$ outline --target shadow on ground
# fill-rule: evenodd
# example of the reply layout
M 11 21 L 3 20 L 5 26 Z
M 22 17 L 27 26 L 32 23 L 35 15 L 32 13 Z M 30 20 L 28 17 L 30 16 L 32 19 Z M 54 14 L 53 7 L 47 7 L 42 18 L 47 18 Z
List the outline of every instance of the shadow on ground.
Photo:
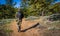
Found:
M 36 24 L 26 29 L 22 30 L 22 32 L 26 32 L 26 31 L 36 27 L 41 24 L 37 23 Z

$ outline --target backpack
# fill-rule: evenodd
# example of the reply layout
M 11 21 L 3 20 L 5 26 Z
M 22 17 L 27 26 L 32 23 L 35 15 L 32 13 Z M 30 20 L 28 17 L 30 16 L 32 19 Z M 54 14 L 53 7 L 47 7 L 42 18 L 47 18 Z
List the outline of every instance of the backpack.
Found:
M 18 12 L 16 16 L 17 18 L 22 19 L 24 17 L 23 13 Z

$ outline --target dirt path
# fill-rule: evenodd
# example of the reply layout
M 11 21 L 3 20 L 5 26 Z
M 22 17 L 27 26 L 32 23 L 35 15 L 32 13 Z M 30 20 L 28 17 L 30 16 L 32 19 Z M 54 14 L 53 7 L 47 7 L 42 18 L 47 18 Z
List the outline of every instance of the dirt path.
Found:
M 37 30 L 39 29 L 34 28 L 30 29 L 25 32 L 18 32 L 16 24 L 16 20 L 15 22 L 14 20 L 11 26 L 12 31 L 13 30 L 12 36 L 38 36 L 38 31 Z M 38 22 L 29 21 L 25 21 L 24 18 L 21 26 L 23 31 L 23 29 L 24 29 L 37 23 Z
M 12 22 L 10 27 L 13 30 L 12 36 L 45 36 L 46 33 L 46 36 L 50 36 L 50 35 L 55 36 L 55 34 L 53 34 L 53 32 L 52 32 L 52 35 L 51 32 L 47 31 L 47 26 L 45 27 L 44 24 L 41 26 L 40 27 L 35 27 L 26 31 L 26 32 L 18 32 L 18 30 L 17 30 L 16 21 L 15 20 Z M 24 18 L 21 27 L 23 31 L 25 29 L 35 24 L 39 21 L 25 21 L 25 19 Z M 58 36 L 60 36 L 59 31 L 58 31 Z M 42 21 L 39 20 L 41 24 L 41 22 L 43 23 Z M 48 35 L 49 33 L 50 35 Z M 46 31 L 47 31 L 47 32 Z M 55 32 L 55 31 L 54 31 Z

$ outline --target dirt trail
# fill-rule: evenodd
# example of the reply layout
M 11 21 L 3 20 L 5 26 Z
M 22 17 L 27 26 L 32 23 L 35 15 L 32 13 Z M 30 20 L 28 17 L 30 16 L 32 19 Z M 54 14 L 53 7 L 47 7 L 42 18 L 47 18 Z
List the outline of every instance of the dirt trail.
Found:
M 50 31 L 47 31 L 47 26 L 45 26 L 41 20 L 36 20 L 36 21 L 25 21 L 25 19 L 24 18 L 21 27 L 23 31 L 25 29 L 37 23 L 37 22 L 39 22 L 41 26 L 40 27 L 34 27 L 24 32 L 18 32 L 18 30 L 17 30 L 16 21 L 15 20 L 12 22 L 10 27 L 13 30 L 12 36 L 50 36 L 50 35 L 55 36 L 57 34 L 58 36 L 60 36 L 60 34 L 59 34 L 60 32 L 59 32 L 60 30 L 56 32 L 58 32 L 58 34 L 57 33 L 53 34 L 53 31 L 52 34 L 51 33 Z M 47 31 L 47 32 L 46 32 Z M 54 31 L 55 32 L 55 31 Z M 50 34 L 50 35 L 49 35 Z
M 12 36 L 39 36 L 38 31 L 36 31 L 40 29 L 34 28 L 30 29 L 25 32 L 18 32 L 16 24 L 16 21 L 13 21 L 13 23 L 11 23 L 11 28 L 13 31 Z M 38 22 L 29 21 L 25 21 L 24 18 L 21 26 L 22 30 L 24 29 L 37 23 Z

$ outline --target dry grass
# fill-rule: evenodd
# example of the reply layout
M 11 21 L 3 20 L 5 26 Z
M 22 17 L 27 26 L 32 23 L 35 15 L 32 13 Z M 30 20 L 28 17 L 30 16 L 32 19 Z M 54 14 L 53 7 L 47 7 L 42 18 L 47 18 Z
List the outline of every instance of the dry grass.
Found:
M 60 30 L 47 30 L 43 32 L 42 35 L 45 36 L 60 36 Z
M 12 31 L 13 30 L 9 29 L 11 21 L 12 20 L 5 19 L 4 20 L 0 20 L 1 24 L 0 22 L 0 36 L 10 36 L 10 34 Z
M 17 32 L 17 26 L 16 26 L 16 21 L 13 21 L 13 23 L 11 23 L 12 25 L 11 25 L 11 28 L 13 30 L 12 36 L 60 36 L 60 30 L 57 29 L 54 29 L 52 30 L 52 29 L 50 30 L 47 29 L 52 26 L 60 27 L 60 24 L 56 23 L 57 25 L 55 25 L 52 23 L 52 24 L 49 24 L 49 23 L 47 24 L 45 23 L 46 22 L 46 20 L 43 20 L 43 18 L 40 18 L 41 19 L 35 20 L 35 21 L 29 21 L 29 20 L 28 21 L 25 21 L 25 19 L 24 18 L 22 23 L 22 29 L 28 28 L 27 27 L 32 26 L 33 24 L 36 24 L 38 22 L 40 23 L 40 26 L 39 25 L 37 27 L 34 27 L 34 28 L 30 29 L 25 32 Z M 53 24 L 53 25 L 52 24 Z

